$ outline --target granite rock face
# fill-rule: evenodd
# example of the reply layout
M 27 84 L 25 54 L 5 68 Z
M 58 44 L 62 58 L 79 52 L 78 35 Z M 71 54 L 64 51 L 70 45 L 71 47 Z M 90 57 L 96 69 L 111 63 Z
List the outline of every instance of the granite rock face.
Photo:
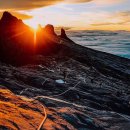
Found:
M 41 122 L 44 117 L 44 113 L 43 109 L 41 105 L 45 106 L 47 114 L 47 119 L 43 125 L 41 129 L 64 130 L 80 130 L 84 129 L 105 130 L 119 130 L 121 129 L 126 130 L 130 129 L 130 114 L 129 110 L 130 106 L 129 102 L 130 98 L 130 90 L 129 83 L 117 78 L 103 74 L 94 67 L 89 66 L 71 58 L 57 55 L 58 56 L 39 56 L 35 57 L 37 64 L 32 64 L 24 66 L 18 67 L 11 66 L 4 64 L 0 63 L 0 84 L 8 90 L 13 92 L 16 100 L 15 103 L 16 106 L 20 104 L 18 99 L 21 95 L 23 98 L 27 97 L 26 102 L 23 101 L 23 111 L 20 112 L 21 115 L 24 115 L 24 109 L 27 110 L 26 104 L 30 104 L 30 100 L 34 99 L 37 103 L 36 105 L 34 104 L 30 105 L 33 107 L 37 106 L 37 108 L 33 110 L 29 109 L 27 117 L 34 116 L 33 118 L 38 123 L 34 124 L 34 130 Z M 10 104 L 12 101 L 10 98 L 7 103 L 8 96 L 4 95 L 4 98 L 0 98 L 2 102 Z M 20 127 L 20 123 L 10 118 L 10 121 L 15 122 L 10 126 L 14 129 L 17 123 L 17 127 Z M 1 120 L 6 124 L 7 120 L 3 120 L 5 112 L 2 112 Z M 13 115 L 17 117 L 19 113 L 16 112 L 20 109 L 15 109 Z M 3 108 L 8 112 L 13 106 Z M 60 80 L 66 81 L 61 84 L 55 81 Z M 32 120 L 29 118 L 27 123 L 31 124 Z M 32 128 L 32 126 L 27 125 L 26 129 Z M 38 117 L 32 113 L 37 113 L 40 117 L 39 119 Z M 26 118 L 21 116 L 20 116 L 22 121 Z M 7 124 L 5 126 L 4 128 L 8 128 Z M 1 87 L 0 91 L 3 91 L 2 87 Z M 64 76 L 65 71 L 67 76 Z M 33 112 L 30 114 L 29 110 Z M 39 110 L 42 114 L 40 116 Z M 1 128 L 4 127 L 0 124 Z M 12 93 L 10 97 L 11 98 Z

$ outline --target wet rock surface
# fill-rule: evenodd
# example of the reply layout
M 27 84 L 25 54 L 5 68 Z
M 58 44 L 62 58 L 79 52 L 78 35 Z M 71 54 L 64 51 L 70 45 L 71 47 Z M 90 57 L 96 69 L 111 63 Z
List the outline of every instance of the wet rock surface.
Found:
M 54 56 L 37 56 L 36 59 L 38 62 L 38 64 L 32 64 L 19 67 L 8 65 L 1 63 L 0 66 L 0 81 L 1 87 L 0 92 L 2 93 L 3 89 L 2 86 L 12 92 L 16 96 L 15 100 L 9 99 L 13 97 L 11 93 L 10 97 L 0 94 L 0 101 L 9 104 L 7 103 L 15 102 L 16 106 L 21 103 L 16 99 L 22 96 L 27 98 L 26 102 L 23 101 L 21 106 L 24 110 L 28 109 L 27 104 L 30 104 L 30 99 L 36 99 L 37 105 L 34 106 L 32 105 L 33 108 L 29 108 L 29 111 L 32 111 L 32 113 L 37 113 L 38 117 L 35 114 L 33 118 L 37 123 L 34 127 L 27 125 L 25 129 L 36 129 L 44 116 L 44 112 L 41 106 L 42 105 L 46 106 L 47 115 L 47 119 L 43 125 L 41 129 L 50 130 L 112 130 L 130 130 L 130 90 L 129 83 L 117 78 L 103 74 L 97 69 L 88 65 L 68 57 L 64 57 L 57 55 Z M 10 118 L 9 120 L 14 122 L 10 125 L 11 129 L 18 129 L 20 123 Z M 8 124 L 2 125 L 3 123 L 0 122 L 0 128 L 3 129 L 8 128 Z M 1 111 L 0 119 L 5 122 L 6 122 L 3 115 L 5 111 Z M 55 80 L 61 80 L 65 83 L 59 83 Z M 7 112 L 9 107 L 3 106 Z M 32 119 L 28 119 L 28 123 L 31 123 Z M 28 118 L 32 115 L 28 114 L 27 116 Z M 24 117 L 20 117 L 22 121 Z M 22 111 L 21 114 L 25 114 Z

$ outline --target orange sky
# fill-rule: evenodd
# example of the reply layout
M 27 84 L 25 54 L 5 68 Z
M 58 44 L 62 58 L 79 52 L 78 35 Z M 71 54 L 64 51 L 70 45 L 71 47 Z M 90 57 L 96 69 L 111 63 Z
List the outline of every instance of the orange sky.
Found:
M 94 30 L 130 30 L 130 11 L 129 7 L 130 3 L 130 0 L 45 0 L 47 1 L 43 0 L 38 1 L 34 0 L 25 0 L 21 1 L 13 0 L 10 2 L 10 0 L 0 0 L 2 3 L 0 6 L 0 14 L 5 10 L 10 11 L 16 16 L 24 21 L 25 23 L 34 28 L 36 28 L 39 23 L 43 26 L 47 24 L 52 24 L 58 27 L 59 26 L 63 26 L 68 27 L 74 30 L 87 30 L 85 29 Z

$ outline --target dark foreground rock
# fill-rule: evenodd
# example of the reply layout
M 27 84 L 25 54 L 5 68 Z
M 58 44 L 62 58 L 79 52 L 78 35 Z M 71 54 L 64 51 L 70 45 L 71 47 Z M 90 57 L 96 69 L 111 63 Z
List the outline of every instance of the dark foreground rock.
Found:
M 4 116 L 7 112 L 11 114 L 15 117 L 19 117 L 24 125 L 25 125 L 24 130 L 32 129 L 36 129 L 43 119 L 45 114 L 41 105 L 45 106 L 47 114 L 47 119 L 43 125 L 41 129 L 52 130 L 121 130 L 130 130 L 130 102 L 130 88 L 128 83 L 123 80 L 107 75 L 103 74 L 98 70 L 94 67 L 82 63 L 71 58 L 57 55 L 53 56 L 37 56 L 36 58 L 37 64 L 32 64 L 24 66 L 19 67 L 15 67 L 0 63 L 0 82 L 1 86 L 0 93 L 0 101 L 2 102 L 1 113 L 1 117 L 0 128 L 2 129 L 11 127 L 11 129 L 22 129 L 18 121 L 12 118 L 8 118 L 8 122 Z M 6 95 L 2 96 L 3 91 L 2 87 L 4 86 L 7 89 L 13 92 L 15 94 Z M 38 104 L 31 104 L 31 108 L 26 107 L 33 98 Z M 21 103 L 21 99 L 18 99 L 23 95 L 22 108 L 22 112 L 20 108 L 15 109 L 12 107 L 19 107 Z M 57 80 L 62 80 L 66 82 L 62 84 L 58 83 Z M 35 123 L 31 127 L 32 119 L 32 114 Z M 29 112 L 24 116 L 19 116 L 24 115 L 26 110 Z M 3 105 L 14 104 L 8 107 Z M 65 71 L 67 76 L 64 78 Z M 24 97 L 27 100 L 24 103 Z M 23 120 L 27 120 L 26 124 Z M 9 98 L 14 98 L 15 95 L 15 100 Z M 14 112 L 9 110 L 13 109 Z

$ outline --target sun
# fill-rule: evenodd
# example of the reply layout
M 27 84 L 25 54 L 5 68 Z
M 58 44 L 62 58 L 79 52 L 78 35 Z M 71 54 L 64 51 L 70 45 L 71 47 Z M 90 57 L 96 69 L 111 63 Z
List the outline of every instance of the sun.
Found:
M 33 18 L 24 22 L 27 24 L 35 31 L 38 29 L 39 22 L 37 18 Z
M 31 28 L 35 31 L 39 30 L 38 29 L 38 24 L 36 25 L 31 26 Z
M 39 25 L 39 21 L 38 20 L 40 19 L 35 18 L 31 18 L 33 19 L 30 19 L 26 21 L 24 21 L 26 24 L 32 28 L 34 35 L 34 48 L 36 46 L 37 42 L 37 33 Z

